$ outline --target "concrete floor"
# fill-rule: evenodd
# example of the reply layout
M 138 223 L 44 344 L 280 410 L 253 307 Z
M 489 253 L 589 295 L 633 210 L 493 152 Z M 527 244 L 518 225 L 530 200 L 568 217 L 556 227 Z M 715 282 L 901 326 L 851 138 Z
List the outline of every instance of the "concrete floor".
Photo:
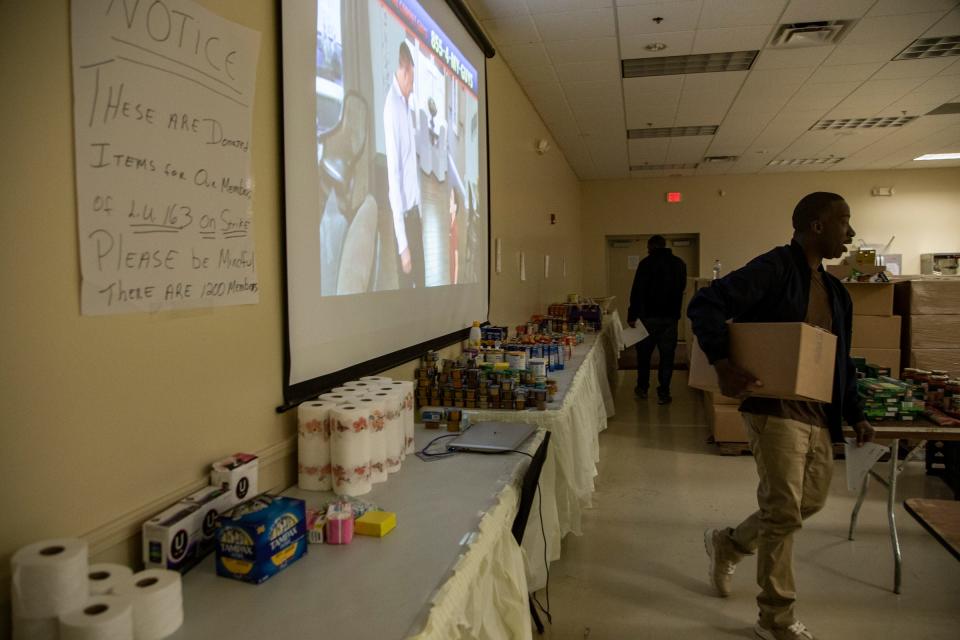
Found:
M 752 456 L 722 457 L 707 443 L 708 433 L 699 396 L 687 388 L 685 372 L 677 372 L 673 380 L 674 404 L 660 408 L 654 400 L 639 401 L 632 396 L 635 372 L 620 372 L 621 380 L 615 392 L 617 413 L 600 437 L 601 459 L 593 504 L 584 517 L 583 535 L 566 537 L 561 559 L 551 566 L 550 599 L 553 619 L 544 639 L 608 639 L 749 638 L 756 618 L 755 560 L 747 557 L 734 576 L 734 592 L 728 600 L 715 597 L 709 587 L 702 534 L 705 527 L 733 525 L 755 509 L 756 473 Z M 861 511 L 856 542 L 847 541 L 848 522 L 855 496 L 846 489 L 843 461 L 837 461 L 830 499 L 825 509 L 807 522 L 795 541 L 795 564 L 798 586 L 798 616 L 819 639 L 897 638 L 907 640 L 960 638 L 960 564 L 902 509 L 905 497 L 953 497 L 942 480 L 925 476 L 922 462 L 911 462 L 901 475 L 896 514 L 903 556 L 902 595 L 892 593 L 893 562 L 885 510 L 886 491 L 874 482 Z

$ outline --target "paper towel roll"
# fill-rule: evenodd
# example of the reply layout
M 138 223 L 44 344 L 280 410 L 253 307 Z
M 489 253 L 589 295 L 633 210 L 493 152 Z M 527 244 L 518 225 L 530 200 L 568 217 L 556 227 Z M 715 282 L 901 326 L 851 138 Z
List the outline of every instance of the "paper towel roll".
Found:
M 127 582 L 132 578 L 133 572 L 129 567 L 123 565 L 111 563 L 102 563 L 89 566 L 88 573 L 89 595 L 104 595 L 112 593 L 114 588 L 119 584 Z
M 12 618 L 12 640 L 59 640 L 59 620 L 57 617 L 35 618 L 24 618 L 14 611 Z
M 371 490 L 370 471 L 370 434 L 367 410 L 350 403 L 334 407 L 331 434 L 331 455 L 333 482 L 333 491 L 339 495 L 357 496 L 367 493 Z
M 337 405 L 345 404 L 351 401 L 355 397 L 356 393 L 340 393 L 330 392 L 319 396 L 318 401 L 331 402 Z
M 11 598 L 15 613 L 21 618 L 50 618 L 80 608 L 88 597 L 88 547 L 85 540 L 73 538 L 40 541 L 21 548 L 11 557 Z
M 400 389 L 404 392 L 403 409 L 403 414 L 405 437 L 405 454 L 413 454 L 415 450 L 414 438 L 415 432 L 414 425 L 415 421 L 414 408 L 414 389 L 412 381 L 392 381 L 389 386 Z
M 387 467 L 388 434 L 386 431 L 385 408 L 383 399 L 376 397 L 371 394 L 366 394 L 357 398 L 355 404 L 361 408 L 366 409 L 368 416 L 367 422 L 369 429 L 370 453 L 370 482 L 375 483 L 385 482 L 388 476 Z
M 132 600 L 133 610 L 134 635 L 137 640 L 158 640 L 172 634 L 182 625 L 183 617 L 181 575 L 174 571 L 159 569 L 148 569 L 135 574 L 129 582 L 119 585 L 115 590 L 116 595 L 127 596 Z
M 380 383 L 373 381 L 361 380 L 348 381 L 344 386 L 348 388 L 355 388 L 365 393 L 370 391 L 377 387 Z
M 82 608 L 60 616 L 59 623 L 59 640 L 134 640 L 134 610 L 131 598 L 117 595 L 97 595 L 90 597 Z
M 405 432 L 403 420 L 402 407 L 404 395 L 401 389 L 390 386 L 386 387 L 381 387 L 372 395 L 384 401 L 385 432 L 387 437 L 387 455 L 386 459 L 387 471 L 391 473 L 398 471 L 405 456 Z
M 332 393 L 337 393 L 350 396 L 367 392 L 366 388 L 363 388 L 351 385 L 345 385 L 343 386 L 336 387 L 331 390 Z
M 378 383 L 379 385 L 388 384 L 392 382 L 392 378 L 384 376 L 364 376 L 359 379 L 361 381 Z
M 328 491 L 332 488 L 330 441 L 330 427 L 331 411 L 337 404 L 327 401 L 312 401 L 302 403 L 298 408 L 298 485 L 301 489 L 313 491 Z

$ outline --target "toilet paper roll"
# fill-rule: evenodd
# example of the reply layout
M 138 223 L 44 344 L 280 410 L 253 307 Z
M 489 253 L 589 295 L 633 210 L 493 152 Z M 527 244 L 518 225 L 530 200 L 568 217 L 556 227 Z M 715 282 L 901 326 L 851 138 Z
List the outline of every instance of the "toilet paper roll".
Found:
M 345 404 L 351 402 L 357 394 L 355 392 L 347 393 L 340 393 L 330 392 L 325 394 L 320 395 L 318 399 L 320 401 L 327 402 L 331 402 L 337 405 Z
M 60 616 L 59 621 L 59 640 L 134 640 L 134 607 L 130 597 L 115 595 L 97 595 L 89 598 L 82 608 Z
M 361 380 L 348 381 L 344 386 L 348 388 L 355 388 L 363 392 L 368 392 L 377 387 L 380 383 L 373 381 Z
M 350 385 L 345 385 L 343 386 L 336 387 L 331 390 L 332 393 L 337 393 L 350 396 L 355 395 L 359 393 L 365 393 L 368 389 Z
M 414 389 L 412 381 L 392 381 L 389 385 L 402 390 L 404 394 L 403 407 L 402 411 L 403 417 L 405 436 L 405 454 L 413 454 L 415 450 L 414 439 L 415 432 L 414 425 L 415 421 L 414 408 Z
M 337 404 L 327 401 L 308 401 L 298 406 L 298 486 L 302 489 L 312 491 L 329 491 L 332 487 L 330 441 L 330 427 L 331 411 Z
M 80 608 L 88 597 L 88 547 L 85 540 L 74 538 L 43 540 L 26 546 L 18 550 L 11 559 L 11 596 L 14 612 L 21 618 L 50 618 Z
M 370 448 L 370 431 L 368 423 L 368 410 L 351 403 L 334 407 L 331 425 L 331 456 L 333 483 L 333 491 L 339 495 L 359 496 L 371 491 L 370 468 L 371 453 Z
M 89 595 L 104 595 L 113 593 L 113 589 L 119 584 L 125 583 L 132 578 L 133 572 L 129 567 L 123 565 L 111 563 L 102 563 L 98 564 L 90 565 L 88 572 Z
M 391 386 L 379 388 L 372 396 L 381 399 L 384 403 L 385 430 L 388 445 L 386 462 L 388 474 L 398 471 L 405 456 L 405 432 L 403 420 L 402 407 L 404 394 L 402 390 Z
M 134 635 L 137 640 L 159 640 L 172 634 L 182 625 L 183 619 L 181 576 L 178 572 L 160 569 L 148 569 L 134 574 L 129 582 L 118 586 L 115 590 L 116 595 L 129 597 L 133 605 L 133 613 Z
M 355 404 L 360 407 L 366 409 L 368 416 L 367 424 L 369 428 L 370 456 L 370 481 L 375 484 L 386 481 L 388 476 L 387 467 L 388 435 L 386 431 L 385 408 L 383 399 L 376 397 L 371 394 L 365 394 L 356 400 Z
M 384 376 L 364 376 L 359 379 L 361 381 L 378 383 L 379 385 L 388 384 L 392 382 L 392 378 Z
M 12 618 L 12 640 L 59 640 L 59 620 L 57 617 L 35 618 L 26 618 L 21 616 L 14 610 Z

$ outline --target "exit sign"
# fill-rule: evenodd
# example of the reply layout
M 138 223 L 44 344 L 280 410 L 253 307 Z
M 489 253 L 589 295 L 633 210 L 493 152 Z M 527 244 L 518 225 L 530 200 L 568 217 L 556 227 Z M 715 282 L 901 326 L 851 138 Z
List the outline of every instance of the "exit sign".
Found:
M 666 203 L 678 203 L 682 201 L 682 196 L 681 192 L 666 192 Z

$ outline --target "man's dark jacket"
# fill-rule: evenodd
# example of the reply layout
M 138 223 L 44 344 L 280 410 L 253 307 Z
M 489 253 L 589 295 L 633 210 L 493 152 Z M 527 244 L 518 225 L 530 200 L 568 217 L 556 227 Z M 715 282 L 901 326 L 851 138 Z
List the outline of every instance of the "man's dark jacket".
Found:
M 653 249 L 649 255 L 640 262 L 636 270 L 631 292 L 628 313 L 628 322 L 645 318 L 670 318 L 680 320 L 683 295 L 686 285 L 686 266 L 682 259 L 675 256 L 669 248 Z
M 794 241 L 789 245 L 778 247 L 754 259 L 742 268 L 698 291 L 688 306 L 688 316 L 692 323 L 692 329 L 710 363 L 728 357 L 729 347 L 727 320 L 731 319 L 735 322 L 802 322 L 806 319 L 811 275 L 811 270 L 801 246 Z M 856 372 L 849 354 L 852 331 L 852 304 L 849 294 L 839 280 L 819 266 L 830 301 L 833 333 L 837 336 L 832 401 L 824 408 L 833 442 L 842 442 L 842 418 L 851 425 L 865 419 L 856 384 Z M 755 399 L 748 398 L 741 404 L 741 411 L 750 412 Z

